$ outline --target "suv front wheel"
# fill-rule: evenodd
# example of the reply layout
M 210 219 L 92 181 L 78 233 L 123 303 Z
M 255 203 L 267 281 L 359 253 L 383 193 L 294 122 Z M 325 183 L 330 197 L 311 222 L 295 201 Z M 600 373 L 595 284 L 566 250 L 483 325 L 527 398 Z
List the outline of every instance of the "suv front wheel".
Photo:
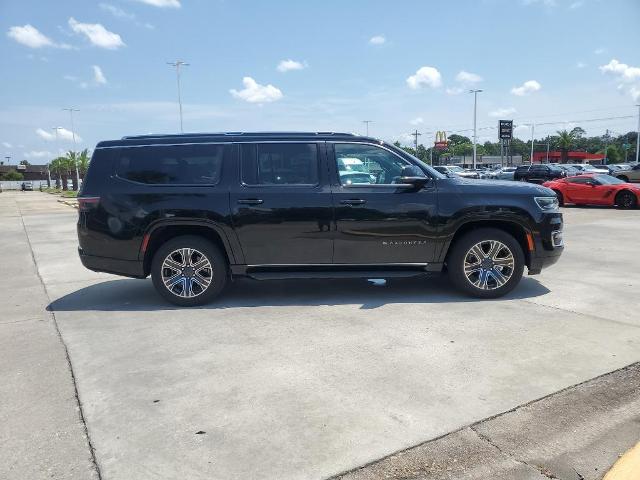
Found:
M 521 246 L 513 236 L 501 230 L 490 228 L 483 228 L 467 233 L 455 243 L 447 261 L 447 268 L 452 283 L 459 289 L 467 293 L 480 298 L 496 298 L 504 295 L 512 290 L 519 282 L 523 274 L 525 259 Z
M 197 306 L 205 304 L 214 299 L 223 289 L 227 280 L 227 263 L 224 256 L 216 246 L 206 239 L 196 236 L 181 236 L 169 240 L 160 247 L 153 257 L 151 272 L 153 282 L 156 289 L 165 299 L 174 304 L 181 306 Z

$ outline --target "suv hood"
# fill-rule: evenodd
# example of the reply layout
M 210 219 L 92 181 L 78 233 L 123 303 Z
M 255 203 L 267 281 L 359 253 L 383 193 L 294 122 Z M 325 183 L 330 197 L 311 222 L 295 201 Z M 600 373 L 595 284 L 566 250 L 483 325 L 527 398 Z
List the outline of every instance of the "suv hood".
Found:
M 538 196 L 555 196 L 554 191 L 541 185 L 525 182 L 521 182 L 494 180 L 477 180 L 462 178 L 449 178 L 440 180 L 444 182 L 450 182 L 458 187 L 461 193 L 469 193 L 489 195 L 501 195 L 508 194 Z

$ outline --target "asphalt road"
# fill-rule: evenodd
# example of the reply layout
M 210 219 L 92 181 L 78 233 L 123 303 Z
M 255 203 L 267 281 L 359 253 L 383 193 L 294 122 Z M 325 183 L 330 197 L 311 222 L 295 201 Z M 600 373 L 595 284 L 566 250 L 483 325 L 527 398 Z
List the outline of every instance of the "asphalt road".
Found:
M 42 417 L 77 430 L 75 449 L 64 449 L 79 471 L 92 468 L 91 457 L 78 415 L 68 417 L 75 398 L 63 347 L 68 350 L 84 419 L 103 480 L 136 478 L 283 479 L 326 478 L 354 468 L 640 360 L 640 304 L 637 293 L 640 282 L 640 257 L 636 252 L 640 229 L 640 211 L 565 208 L 565 252 L 559 263 L 538 276 L 524 278 L 520 286 L 503 300 L 480 301 L 457 294 L 443 278 L 394 280 L 381 287 L 362 281 L 238 281 L 220 301 L 200 309 L 175 309 L 157 297 L 149 280 L 134 280 L 90 272 L 82 267 L 76 255 L 75 211 L 43 193 L 0 193 L 3 226 L 0 238 L 6 252 L 20 251 L 20 259 L 7 262 L 9 275 L 0 276 L 3 320 L 33 318 L 38 329 L 54 329 L 53 318 L 42 308 L 49 305 L 63 341 L 51 334 L 49 351 L 58 351 L 56 359 L 45 366 L 66 379 L 49 387 L 47 396 L 17 373 L 7 383 L 14 396 L 0 398 L 0 407 L 16 402 L 49 408 L 49 395 L 61 399 L 59 408 Z M 19 452 L 43 447 L 17 439 L 3 425 L 0 438 L 16 452 L 9 467 L 0 465 L 0 478 L 27 478 L 21 472 L 29 462 Z M 8 337 L 9 327 L 0 323 L 2 347 L 31 332 L 16 332 Z M 7 277 L 26 269 L 30 272 L 18 286 Z M 2 362 L 12 362 L 15 352 L 1 355 Z

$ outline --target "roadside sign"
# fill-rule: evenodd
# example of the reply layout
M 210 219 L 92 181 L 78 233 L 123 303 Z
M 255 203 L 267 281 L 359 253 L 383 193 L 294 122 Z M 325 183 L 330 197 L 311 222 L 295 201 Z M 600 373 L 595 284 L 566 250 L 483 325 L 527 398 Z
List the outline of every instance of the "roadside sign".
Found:
M 448 142 L 447 138 L 446 133 L 445 131 L 437 131 L 436 133 L 434 145 L 436 149 L 446 149 L 448 146 Z
M 513 127 L 513 120 L 499 120 L 499 139 L 512 139 Z

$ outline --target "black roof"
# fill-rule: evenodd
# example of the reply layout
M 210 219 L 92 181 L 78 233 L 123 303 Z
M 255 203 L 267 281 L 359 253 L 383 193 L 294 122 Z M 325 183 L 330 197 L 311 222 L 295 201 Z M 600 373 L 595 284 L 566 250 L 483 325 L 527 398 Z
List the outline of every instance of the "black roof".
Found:
M 312 141 L 323 140 L 337 140 L 341 139 L 356 140 L 362 140 L 380 142 L 380 140 L 354 134 L 341 132 L 216 132 L 212 133 L 157 134 L 151 134 L 131 136 L 126 136 L 119 140 L 100 141 L 95 148 L 118 146 L 128 146 L 158 144 L 195 143 L 249 141 L 272 140 L 308 140 Z

